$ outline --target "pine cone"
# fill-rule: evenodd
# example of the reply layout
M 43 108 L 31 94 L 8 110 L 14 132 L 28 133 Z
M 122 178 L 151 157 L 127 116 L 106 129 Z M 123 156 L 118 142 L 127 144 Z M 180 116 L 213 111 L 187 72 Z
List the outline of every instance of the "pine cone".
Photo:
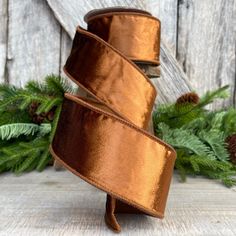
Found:
M 199 97 L 196 93 L 192 92 L 188 93 L 186 93 L 181 96 L 176 100 L 176 104 L 186 104 L 184 103 L 198 104 L 199 102 Z
M 55 108 L 52 108 L 47 114 L 46 116 L 49 121 L 53 121 L 55 112 Z
M 38 115 L 36 112 L 40 104 L 36 102 L 32 102 L 29 107 L 29 115 L 31 116 L 33 123 L 40 124 L 43 122 L 45 117 L 44 118 L 44 113 L 43 115 L 41 114 Z
M 42 121 L 44 121 L 46 117 L 45 113 L 42 113 L 38 115 L 35 113 L 32 117 L 32 121 L 37 124 L 40 124 L 44 122 Z
M 34 116 L 39 105 L 39 103 L 35 102 L 31 103 L 31 105 L 29 107 L 29 114 L 30 116 Z
M 230 154 L 230 158 L 232 163 L 236 165 L 236 134 L 234 134 L 230 136 L 226 139 L 226 143 L 228 144 L 228 150 Z
M 55 107 L 51 109 L 48 113 L 44 113 L 44 112 L 40 114 L 37 114 L 36 112 L 40 104 L 36 102 L 33 102 L 29 107 L 29 115 L 31 116 L 33 123 L 40 124 L 44 122 L 46 118 L 48 121 L 52 121 L 54 117 L 55 109 Z

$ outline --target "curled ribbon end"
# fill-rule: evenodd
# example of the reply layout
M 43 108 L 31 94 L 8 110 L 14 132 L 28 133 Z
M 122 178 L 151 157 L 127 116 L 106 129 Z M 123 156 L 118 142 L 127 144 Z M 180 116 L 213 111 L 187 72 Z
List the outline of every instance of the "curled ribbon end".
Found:
M 105 222 L 109 228 L 111 228 L 114 232 L 118 233 L 121 232 L 121 228 L 118 222 L 114 213 L 116 205 L 116 199 L 112 197 L 109 195 L 107 195 L 106 210 L 105 217 L 104 215 L 105 221 Z
M 109 215 L 106 213 L 104 217 L 106 225 L 112 230 L 116 233 L 120 233 L 121 232 L 121 228 L 117 221 L 116 220 L 115 216 L 113 215 Z

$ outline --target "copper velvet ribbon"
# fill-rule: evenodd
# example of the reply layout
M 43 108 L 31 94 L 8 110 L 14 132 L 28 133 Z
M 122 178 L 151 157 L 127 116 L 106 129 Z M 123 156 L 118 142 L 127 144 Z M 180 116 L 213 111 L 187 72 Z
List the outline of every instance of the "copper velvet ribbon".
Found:
M 132 9 L 121 9 L 117 8 L 89 12 L 85 17 L 88 27 L 88 31 L 78 27 L 74 38 L 71 52 L 64 69 L 69 78 L 82 88 L 89 94 L 89 98 L 66 94 L 63 105 L 57 129 L 51 148 L 51 152 L 55 159 L 72 172 L 87 182 L 108 193 L 106 208 L 105 221 L 114 231 L 120 231 L 120 227 L 116 219 L 115 213 L 121 212 L 126 213 L 144 213 L 151 216 L 163 218 L 176 154 L 172 147 L 152 135 L 147 131 L 152 109 L 156 95 L 156 91 L 149 79 L 134 62 L 159 65 L 160 39 L 160 21 L 144 11 Z

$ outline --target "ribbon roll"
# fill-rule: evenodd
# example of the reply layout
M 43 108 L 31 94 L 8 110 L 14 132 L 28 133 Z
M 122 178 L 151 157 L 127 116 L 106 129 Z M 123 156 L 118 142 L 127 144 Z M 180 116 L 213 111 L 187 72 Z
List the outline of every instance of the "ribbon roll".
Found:
M 113 230 L 120 232 L 120 227 L 114 214 L 119 212 L 128 213 L 142 213 L 159 218 L 163 218 L 176 155 L 173 148 L 147 131 L 152 109 L 156 95 L 156 91 L 149 79 L 134 62 L 155 65 L 159 65 L 160 39 L 160 21 L 143 10 L 115 8 L 92 11 L 85 16 L 85 20 L 88 24 L 88 31 L 78 27 L 73 42 L 71 53 L 65 65 L 64 70 L 68 77 L 89 94 L 89 98 L 66 94 L 64 100 L 56 133 L 50 149 L 53 157 L 74 174 L 91 184 L 107 193 L 105 221 Z

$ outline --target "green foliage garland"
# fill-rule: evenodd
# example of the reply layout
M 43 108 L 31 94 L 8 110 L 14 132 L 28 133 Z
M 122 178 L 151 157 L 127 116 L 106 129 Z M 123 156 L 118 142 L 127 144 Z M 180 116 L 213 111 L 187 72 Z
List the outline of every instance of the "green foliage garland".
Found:
M 225 99 L 228 95 L 227 91 L 228 85 L 215 91 L 207 92 L 197 103 L 189 102 L 192 99 L 186 99 L 186 102 L 177 102 L 184 99 L 179 98 L 176 103 L 167 105 L 162 105 L 154 112 L 153 117 L 155 135 L 159 137 L 174 147 L 177 152 L 177 158 L 175 166 L 179 173 L 182 181 L 186 181 L 186 175 L 200 175 L 215 179 L 221 180 L 226 186 L 232 186 L 236 184 L 236 167 L 229 161 L 229 154 L 225 140 L 229 136 L 236 133 L 236 111 L 233 107 L 226 110 L 209 111 L 205 107 L 216 99 Z
M 215 91 L 208 92 L 200 99 L 196 94 L 192 93 L 181 96 L 174 104 L 160 105 L 153 115 L 153 119 L 155 135 L 159 137 L 174 147 L 177 152 L 177 158 L 175 166 L 180 175 L 181 180 L 185 181 L 187 175 L 201 175 L 211 178 L 220 180 L 227 186 L 231 186 L 236 184 L 236 166 L 230 162 L 230 155 L 225 140 L 232 135 L 236 135 L 236 111 L 233 107 L 226 110 L 209 111 L 205 107 L 216 99 L 225 99 L 228 95 L 226 86 Z M 42 171 L 52 160 L 49 150 L 49 146 L 54 136 L 59 118 L 64 94 L 65 92 L 74 93 L 74 89 L 62 78 L 54 75 L 51 75 L 46 77 L 44 82 L 40 83 L 33 81 L 28 82 L 24 88 L 18 88 L 14 86 L 4 84 L 0 85 L 0 172 L 8 171 L 12 171 L 17 174 L 34 170 Z
M 0 172 L 11 171 L 18 174 L 36 169 L 41 172 L 49 162 L 53 160 L 49 152 L 49 146 L 55 133 L 61 109 L 63 98 L 65 92 L 73 93 L 74 92 L 73 88 L 60 77 L 54 75 L 46 76 L 44 83 L 39 83 L 35 81 L 31 81 L 26 84 L 25 88 L 18 88 L 14 86 L 4 84 L 0 85 Z

